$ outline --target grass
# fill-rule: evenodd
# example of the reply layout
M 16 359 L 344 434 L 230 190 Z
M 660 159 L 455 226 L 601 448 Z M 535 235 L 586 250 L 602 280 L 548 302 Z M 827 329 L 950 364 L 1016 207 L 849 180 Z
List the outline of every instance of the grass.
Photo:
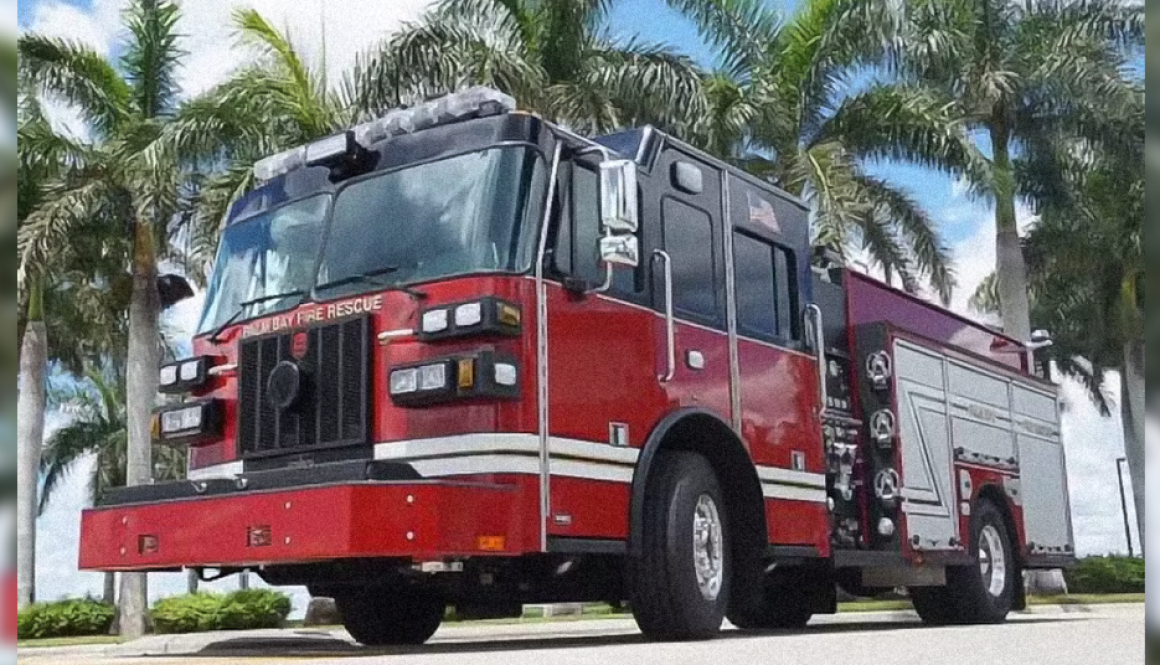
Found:
M 123 637 L 108 635 L 85 636 L 50 638 L 30 640 L 18 640 L 17 648 L 34 647 L 38 648 L 49 647 L 83 646 L 109 644 L 118 644 L 124 641 Z
M 630 614 L 616 611 L 605 603 L 585 604 L 583 614 L 548 617 L 534 614 L 518 618 L 488 620 L 472 622 L 485 625 L 516 625 L 608 619 L 629 618 Z M 1028 599 L 1029 605 L 1036 606 L 1065 605 L 1091 605 L 1145 602 L 1145 594 L 1141 593 L 1123 594 L 1077 594 L 1065 596 L 1033 596 Z M 17 641 L 18 648 L 31 648 L 117 644 L 123 641 L 119 636 L 90 636 Z M 911 602 L 904 600 L 860 600 L 839 604 L 839 612 L 905 611 L 911 609 Z M 286 629 L 304 629 L 323 631 L 340 631 L 342 626 L 320 626 L 304 627 L 301 620 L 286 622 Z M 452 624 L 465 622 L 450 620 Z

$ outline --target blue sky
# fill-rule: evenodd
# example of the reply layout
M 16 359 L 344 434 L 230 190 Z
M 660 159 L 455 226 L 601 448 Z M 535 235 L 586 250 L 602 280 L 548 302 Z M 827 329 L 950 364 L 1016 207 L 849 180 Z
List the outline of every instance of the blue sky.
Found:
M 319 15 L 325 12 L 328 33 L 327 60 L 332 79 L 361 52 L 404 22 L 418 17 L 428 0 L 185 0 L 181 28 L 189 54 L 179 80 L 188 95 L 198 94 L 247 61 L 246 54 L 236 49 L 228 18 L 232 8 L 253 6 L 279 26 L 285 27 L 308 60 L 320 63 Z M 1104 552 L 1124 549 L 1113 460 L 1122 453 L 1122 436 L 1117 422 L 1099 417 L 1074 382 L 1064 384 L 1063 397 L 1070 407 L 1064 420 L 1078 546 L 1081 552 Z M 932 214 L 953 254 L 961 287 L 951 306 L 964 313 L 966 298 L 994 265 L 994 226 L 990 207 L 971 200 L 946 176 L 904 164 L 874 165 L 871 170 L 910 192 Z M 83 502 L 86 471 L 82 467 L 41 521 L 38 577 L 44 599 L 100 591 L 100 576 L 76 572 L 78 512 Z M 120 26 L 118 13 L 125 0 L 22 0 L 14 11 L 20 28 L 81 41 L 107 55 L 115 52 Z M 675 45 L 701 63 L 712 64 L 711 52 L 700 44 L 694 27 L 666 6 L 663 0 L 618 0 L 609 22 L 610 28 L 622 36 L 636 34 L 645 40 Z M 169 323 L 190 334 L 197 319 L 200 297 L 178 306 Z M 155 576 L 153 596 L 178 592 L 183 584 L 182 576 Z M 83 135 L 83 129 L 66 109 L 57 109 L 57 122 Z M 794 2 L 772 2 L 771 7 L 793 10 Z M 56 413 L 50 419 L 49 427 L 61 425 L 62 418 Z M 1019 215 L 1025 225 L 1032 217 L 1024 208 Z M 14 0 L 0 0 L 0 6 L 13 10 Z M 303 595 L 296 596 L 302 610 Z

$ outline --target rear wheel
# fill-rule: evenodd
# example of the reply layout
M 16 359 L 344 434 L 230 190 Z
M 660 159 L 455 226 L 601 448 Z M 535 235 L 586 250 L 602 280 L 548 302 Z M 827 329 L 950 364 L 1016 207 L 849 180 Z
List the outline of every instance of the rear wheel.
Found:
M 632 611 L 640 629 L 648 638 L 668 640 L 707 639 L 718 633 L 728 604 L 730 576 L 728 525 L 723 498 L 716 476 L 706 460 L 696 453 L 669 452 L 658 455 L 647 486 L 644 502 L 642 556 L 632 564 Z
M 419 589 L 411 589 L 400 591 L 379 588 L 375 589 L 346 591 L 335 596 L 336 606 L 347 630 L 356 641 L 367 646 L 416 645 L 426 642 L 437 630 L 443 619 L 445 608 L 444 602 L 438 595 Z
M 910 594 L 916 611 L 924 623 L 933 625 L 998 623 L 1004 621 L 1014 605 L 1018 589 L 1018 566 L 1003 513 L 992 502 L 984 500 L 975 505 L 972 516 L 970 545 L 974 561 L 973 565 L 950 567 L 946 570 L 947 582 L 945 587 L 910 588 Z
M 1015 603 L 1018 567 L 1005 519 L 1001 511 L 991 501 L 981 501 L 976 506 L 972 516 L 971 546 L 976 565 L 958 567 L 948 571 L 948 585 L 952 588 L 959 621 L 963 623 L 998 623 L 1005 620 Z

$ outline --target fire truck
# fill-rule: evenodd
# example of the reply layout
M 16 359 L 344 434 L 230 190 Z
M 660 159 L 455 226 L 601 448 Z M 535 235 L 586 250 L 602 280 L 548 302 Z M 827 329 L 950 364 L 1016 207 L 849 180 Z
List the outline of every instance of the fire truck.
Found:
M 205 580 L 249 570 L 271 585 L 305 586 L 316 596 L 333 597 L 350 635 L 368 646 L 425 642 L 452 606 L 463 617 L 516 617 L 525 603 L 626 601 L 647 638 L 668 640 L 712 638 L 725 622 L 749 630 L 804 626 L 814 614 L 836 612 L 836 588 L 863 596 L 906 586 L 923 621 L 935 624 L 997 622 L 1024 604 L 1022 570 L 1067 566 L 1074 556 L 1057 392 L 1037 371 L 1033 351 L 1046 340 L 1016 340 L 839 265 L 811 249 L 808 212 L 801 200 L 649 126 L 591 139 L 516 108 L 511 97 L 477 87 L 402 109 L 255 164 L 256 188 L 236 202 L 225 222 L 192 357 L 160 367 L 160 390 L 178 401 L 157 410 L 156 445 L 188 447 L 188 480 L 122 488 L 82 515 L 80 569 L 103 571 L 197 570 Z

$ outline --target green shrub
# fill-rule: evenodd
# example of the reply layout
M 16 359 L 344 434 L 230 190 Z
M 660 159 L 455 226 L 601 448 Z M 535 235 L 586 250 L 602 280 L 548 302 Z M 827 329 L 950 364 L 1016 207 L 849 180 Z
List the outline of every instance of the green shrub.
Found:
M 19 639 L 35 639 L 97 635 L 108 634 L 115 615 L 115 608 L 92 598 L 33 604 L 18 614 L 17 625 Z
M 272 590 L 255 589 L 234 592 L 227 595 L 211 593 L 204 593 L 166 598 L 157 602 L 151 613 L 155 631 L 159 633 L 184 633 L 220 630 L 237 630 L 281 627 L 291 610 L 290 600 L 286 595 Z
M 1145 562 L 1143 558 L 1134 558 L 1115 556 L 1098 556 L 1082 559 L 1074 569 L 1064 571 L 1069 593 L 1078 594 L 1145 593 Z

